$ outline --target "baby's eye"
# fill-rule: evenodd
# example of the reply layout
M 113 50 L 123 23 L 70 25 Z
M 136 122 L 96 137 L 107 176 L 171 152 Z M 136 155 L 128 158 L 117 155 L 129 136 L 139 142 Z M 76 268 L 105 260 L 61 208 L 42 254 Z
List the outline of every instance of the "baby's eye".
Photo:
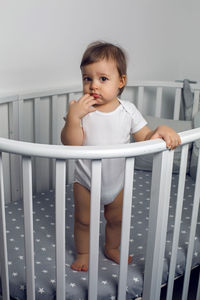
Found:
M 91 81 L 91 78 L 89 77 L 84 77 L 83 80 L 84 81 L 86 82 Z
M 104 76 L 102 76 L 101 78 L 100 76 L 100 81 L 104 82 L 109 79 Z

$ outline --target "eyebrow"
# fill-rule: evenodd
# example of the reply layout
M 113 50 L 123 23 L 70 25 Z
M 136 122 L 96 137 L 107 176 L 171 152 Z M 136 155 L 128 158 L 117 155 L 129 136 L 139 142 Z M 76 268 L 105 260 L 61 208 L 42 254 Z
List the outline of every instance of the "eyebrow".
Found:
M 102 76 L 110 77 L 108 76 L 111 76 L 105 73 L 97 73 L 97 75 Z M 92 76 L 87 73 L 82 73 L 82 76 L 86 76 L 90 77 Z

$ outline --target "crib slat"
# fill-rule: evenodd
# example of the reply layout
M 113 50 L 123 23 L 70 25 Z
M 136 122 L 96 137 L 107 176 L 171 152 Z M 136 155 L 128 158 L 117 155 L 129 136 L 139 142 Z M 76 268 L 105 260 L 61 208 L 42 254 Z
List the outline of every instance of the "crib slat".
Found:
M 196 179 L 194 197 L 193 208 L 192 212 L 191 223 L 190 233 L 189 240 L 187 255 L 186 265 L 184 278 L 183 291 L 182 296 L 182 300 L 187 300 L 188 291 L 191 268 L 192 261 L 194 248 L 194 244 L 196 231 L 196 227 L 198 218 L 199 205 L 200 193 L 200 150 L 199 152 L 197 170 L 197 174 Z
M 182 146 L 181 159 L 178 187 L 177 197 L 176 212 L 174 228 L 173 240 L 172 245 L 172 253 L 170 263 L 169 275 L 167 292 L 167 296 L 166 300 L 171 300 L 172 298 L 174 282 L 174 278 L 176 265 L 177 254 L 179 238 L 180 229 L 181 221 L 182 210 L 184 193 L 185 183 L 186 174 L 187 162 L 188 150 L 189 144 Z
M 3 299 L 8 300 L 10 299 L 9 285 L 8 264 L 7 246 L 6 231 L 5 209 L 5 200 L 4 187 L 4 183 L 2 159 L 2 155 L 0 152 L 0 246 L 1 244 L 0 251 L 1 273 L 2 279 L 1 277 L 2 285 L 2 291 Z
M 21 179 L 21 164 L 20 157 L 13 154 L 11 154 L 10 157 L 10 166 L 11 186 L 11 197 L 12 201 L 15 201 L 20 199 L 21 195 L 21 183 L 20 185 Z M 10 129 L 9 132 L 9 136 L 11 139 L 18 140 L 20 139 L 20 135 L 19 122 L 20 118 L 19 101 L 16 101 L 12 103 L 12 109 L 9 109 L 9 125 Z M 15 175 L 18 174 L 18 176 Z
M 19 140 L 22 141 L 24 140 L 24 121 L 23 112 L 24 104 L 24 100 L 23 98 L 19 98 L 18 104 L 19 116 L 19 126 L 18 124 L 19 128 Z
M 194 117 L 194 115 L 198 112 L 199 104 L 200 91 L 199 90 L 195 90 L 194 95 L 194 101 L 193 106 L 192 117 Z
M 91 195 L 90 222 L 90 247 L 89 251 L 90 255 L 89 260 L 89 279 L 88 298 L 89 300 L 93 300 L 97 299 L 98 277 L 98 267 L 99 245 L 99 238 L 100 208 L 101 186 L 101 160 L 93 160 L 92 163 L 92 167 L 91 190 Z
M 118 299 L 126 299 L 127 274 L 128 268 L 128 262 L 129 244 L 130 230 L 131 218 L 132 196 L 133 181 L 134 165 L 134 158 L 126 158 L 125 175 L 124 188 L 123 203 L 122 224 L 121 243 L 120 264 L 120 273 L 119 282 L 118 295 Z
M 162 96 L 162 89 L 163 91 L 162 87 L 158 87 L 156 91 L 156 103 L 155 116 L 160 117 L 161 117 L 161 112 Z
M 34 114 L 33 118 L 34 122 L 34 143 L 40 143 L 40 98 L 35 98 L 34 101 Z M 40 190 L 41 171 L 41 166 L 38 160 L 38 158 L 34 158 L 34 176 L 36 188 L 36 191 L 39 192 Z
M 164 256 L 166 241 L 167 232 L 168 216 L 169 210 L 170 194 L 171 190 L 172 172 L 173 165 L 174 151 L 168 151 L 168 160 L 167 167 L 163 169 L 164 177 L 165 175 L 164 189 L 161 188 L 161 199 L 159 200 L 162 205 L 163 214 L 162 225 L 162 233 L 160 239 L 159 237 L 160 245 L 160 255 L 158 258 L 159 263 L 159 267 L 157 273 L 158 278 L 156 282 L 156 295 L 158 295 L 158 299 L 160 299 L 160 294 L 162 281 L 162 277 L 164 261 Z M 163 198 L 163 190 L 165 195 Z M 158 244 L 157 242 L 156 247 Z M 166 176 L 167 173 L 167 178 Z
M 67 163 L 67 182 L 68 184 L 73 182 L 74 167 L 75 165 L 74 160 L 68 160 Z M 66 107 L 67 105 L 66 110 L 67 112 L 68 110 L 68 108 L 70 101 L 75 99 L 75 93 L 69 93 L 67 96 Z
M 32 171 L 31 158 L 29 157 L 23 157 L 22 159 L 23 177 L 23 193 L 24 215 L 24 220 L 25 242 L 25 249 L 26 269 L 27 291 L 27 299 L 34 300 L 35 298 L 35 280 L 34 275 L 35 277 L 34 264 L 34 252 L 33 229 L 33 218 L 32 195 Z
M 58 139 L 60 135 L 58 131 L 57 124 L 58 117 L 57 116 L 58 108 L 57 110 L 58 104 L 58 95 L 53 95 L 51 101 L 51 110 L 50 127 L 51 135 L 51 139 L 50 143 L 55 145 L 58 144 Z M 53 159 L 51 160 L 50 161 L 50 184 L 51 188 L 54 188 L 55 186 L 55 160 Z
M 154 155 L 153 163 L 153 167 L 151 189 L 150 211 L 149 218 L 149 229 L 147 245 L 145 270 L 144 279 L 143 299 L 147 300 L 151 299 L 158 300 L 160 299 L 160 290 L 162 277 L 163 267 L 163 263 L 165 244 L 167 228 L 168 212 L 170 193 L 171 181 L 172 167 L 173 157 L 174 151 L 164 151 Z M 168 175 L 166 178 L 166 173 Z
M 57 292 L 56 297 L 57 300 L 61 300 L 65 299 L 65 196 L 66 174 L 66 165 L 65 160 L 56 160 L 56 216 L 56 288 Z
M 140 111 L 143 112 L 144 108 L 144 87 L 142 86 L 141 85 L 138 89 L 138 95 L 137 106 Z
M 179 120 L 180 111 L 181 99 L 181 88 L 176 88 L 175 97 L 174 110 L 173 115 L 173 119 L 175 120 Z
M 58 117 L 57 118 L 58 112 L 58 95 L 53 95 L 52 98 L 51 102 L 52 106 L 51 111 L 51 144 L 58 144 L 59 133 L 58 132 L 58 125 L 57 121 Z
M 41 158 L 37 157 L 33 159 L 35 163 L 34 162 L 35 167 L 34 170 L 34 174 L 36 190 L 37 192 L 41 192 L 44 188 L 49 189 L 50 182 L 49 177 L 49 171 L 50 173 L 49 166 L 49 160 L 46 158 Z M 44 140 L 42 140 L 43 136 L 42 135 L 41 128 L 42 124 L 41 119 L 41 98 L 35 98 L 34 101 L 34 142 L 37 143 L 44 143 Z
M 34 141 L 35 143 L 39 143 L 40 141 L 40 98 L 35 98 L 34 101 Z

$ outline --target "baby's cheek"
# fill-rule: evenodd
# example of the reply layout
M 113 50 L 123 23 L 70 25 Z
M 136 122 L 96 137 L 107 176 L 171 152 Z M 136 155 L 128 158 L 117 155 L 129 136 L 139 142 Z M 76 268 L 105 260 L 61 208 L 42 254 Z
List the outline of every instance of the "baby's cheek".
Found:
M 88 86 L 84 84 L 83 87 L 83 93 L 86 94 L 88 93 Z

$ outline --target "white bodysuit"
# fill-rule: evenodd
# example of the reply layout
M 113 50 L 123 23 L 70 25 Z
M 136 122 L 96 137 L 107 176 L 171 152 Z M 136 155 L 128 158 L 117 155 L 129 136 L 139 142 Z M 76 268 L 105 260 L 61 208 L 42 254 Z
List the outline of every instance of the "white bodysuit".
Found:
M 88 114 L 82 118 L 82 125 L 84 133 L 84 141 L 83 145 L 109 145 L 130 143 L 130 135 L 142 129 L 147 123 L 135 106 L 135 105 L 129 102 L 118 99 L 120 104 L 114 111 L 107 113 L 101 112 L 97 110 Z M 124 180 L 124 172 L 125 158 L 118 158 L 114 159 L 102 159 L 102 177 L 101 200 L 104 205 L 111 203 L 123 188 Z M 80 159 L 76 161 L 75 170 L 75 176 L 74 181 L 79 183 L 90 190 L 91 182 L 91 160 Z

